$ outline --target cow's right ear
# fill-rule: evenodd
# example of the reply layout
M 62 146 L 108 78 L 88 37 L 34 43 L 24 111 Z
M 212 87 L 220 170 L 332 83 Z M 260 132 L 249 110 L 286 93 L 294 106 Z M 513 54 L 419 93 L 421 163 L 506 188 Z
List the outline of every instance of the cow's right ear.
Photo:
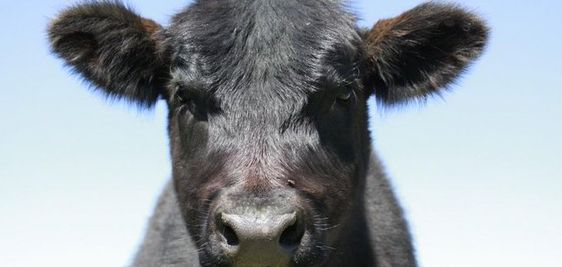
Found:
M 107 1 L 100 2 L 89 2 L 64 10 L 50 25 L 48 31 L 52 51 L 65 61 L 75 71 L 97 88 L 101 89 L 107 96 L 114 98 L 123 98 L 145 107 L 153 106 L 162 92 L 167 79 L 168 59 L 164 52 L 160 25 L 151 20 L 141 17 L 119 2 Z

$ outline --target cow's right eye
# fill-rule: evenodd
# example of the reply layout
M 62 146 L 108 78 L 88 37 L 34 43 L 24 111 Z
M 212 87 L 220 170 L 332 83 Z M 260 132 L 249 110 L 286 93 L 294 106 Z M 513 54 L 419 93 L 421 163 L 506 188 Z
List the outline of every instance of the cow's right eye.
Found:
M 175 94 L 174 99 L 177 104 L 181 105 L 188 104 L 193 101 L 193 95 L 188 92 L 188 90 L 178 88 Z
M 176 92 L 174 96 L 174 100 L 175 106 L 183 110 L 187 110 L 197 118 L 201 120 L 206 120 L 210 114 L 215 114 L 220 113 L 220 109 L 218 100 L 215 97 L 200 89 L 194 88 L 177 88 Z
M 201 98 L 197 94 L 190 90 L 183 88 L 177 88 L 173 98 L 174 106 L 181 112 L 187 112 L 191 113 L 195 117 L 205 121 L 206 117 L 206 113 L 204 105 L 201 105 Z

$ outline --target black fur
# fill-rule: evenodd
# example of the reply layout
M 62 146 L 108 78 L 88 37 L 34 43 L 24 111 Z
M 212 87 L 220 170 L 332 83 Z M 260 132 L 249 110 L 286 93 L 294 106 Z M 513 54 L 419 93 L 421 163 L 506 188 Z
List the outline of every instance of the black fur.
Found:
M 68 9 L 60 14 L 58 18 L 52 22 L 49 28 L 49 36 L 53 52 L 65 60 L 68 65 L 108 96 L 114 98 L 124 98 L 141 106 L 152 106 L 161 94 L 161 90 L 167 78 L 166 70 L 167 66 L 163 53 L 158 41 L 158 26 L 155 22 L 142 18 L 119 2 L 105 1 L 98 2 L 88 2 Z
M 483 50 L 488 30 L 478 18 L 455 6 L 431 3 L 422 5 L 395 18 L 381 21 L 370 31 L 357 30 L 355 17 L 335 1 L 315 0 L 200 0 L 175 16 L 170 26 L 164 29 L 152 21 L 140 17 L 118 2 L 88 2 L 66 10 L 50 25 L 49 34 L 54 51 L 86 79 L 112 97 L 124 98 L 144 106 L 152 106 L 159 96 L 166 100 L 169 110 L 169 131 L 173 170 L 173 185 L 166 188 L 150 224 L 147 236 L 133 266 L 239 266 L 248 263 L 231 256 L 221 245 L 221 233 L 217 227 L 218 211 L 230 204 L 248 209 L 287 205 L 302 214 L 303 234 L 291 257 L 281 266 L 416 266 L 410 235 L 400 207 L 373 151 L 367 125 L 367 99 L 374 93 L 382 103 L 396 103 L 429 95 L 448 85 Z
M 469 64 L 482 53 L 487 40 L 489 30 L 480 18 L 454 5 L 439 4 L 431 2 L 421 5 L 397 17 L 379 21 L 371 31 L 365 33 L 367 57 L 367 81 L 374 86 L 374 92 L 378 100 L 388 104 L 398 103 L 418 98 L 423 98 L 432 94 L 439 94 L 439 90 L 445 88 L 466 69 Z

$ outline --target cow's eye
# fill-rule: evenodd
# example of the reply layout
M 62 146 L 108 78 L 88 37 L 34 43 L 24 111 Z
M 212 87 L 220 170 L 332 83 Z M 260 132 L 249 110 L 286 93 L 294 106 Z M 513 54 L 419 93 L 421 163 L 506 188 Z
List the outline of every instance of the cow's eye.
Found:
M 197 88 L 187 88 L 179 87 L 176 91 L 174 97 L 174 101 L 175 105 L 182 110 L 188 110 L 197 118 L 202 120 L 206 120 L 209 114 L 216 114 L 220 112 L 219 101 L 212 96 Z
M 341 103 L 348 103 L 354 97 L 354 93 L 353 90 L 347 90 L 349 91 L 342 92 L 336 95 L 336 101 L 340 102 Z
M 174 96 L 174 100 L 177 104 L 181 105 L 188 104 L 193 101 L 194 95 L 187 90 L 186 90 L 182 88 L 177 88 L 176 92 Z
M 174 102 L 176 107 L 180 110 L 187 110 L 194 115 L 201 117 L 202 113 L 200 108 L 198 107 L 200 102 L 198 97 L 195 93 L 190 90 L 187 90 L 183 88 L 177 88 L 176 92 L 174 96 Z
M 338 101 L 349 101 L 347 100 L 351 99 L 351 94 L 354 92 L 350 91 L 348 92 L 346 92 L 338 94 L 336 97 Z

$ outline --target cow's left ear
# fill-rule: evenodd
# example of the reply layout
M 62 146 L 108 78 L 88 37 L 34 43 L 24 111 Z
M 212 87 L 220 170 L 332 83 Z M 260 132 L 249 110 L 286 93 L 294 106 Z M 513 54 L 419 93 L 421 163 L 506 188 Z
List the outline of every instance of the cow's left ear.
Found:
M 88 81 L 107 95 L 114 98 L 124 98 L 142 106 L 152 106 L 163 92 L 163 87 L 166 81 L 166 70 L 169 62 L 165 55 L 160 35 L 161 26 L 153 21 L 139 16 L 118 1 L 101 1 L 99 2 L 88 2 L 68 9 L 61 13 L 50 25 L 48 31 L 52 50 L 77 72 Z
M 472 61 L 480 55 L 486 43 L 488 35 L 488 28 L 478 17 L 455 6 L 432 3 L 425 3 L 394 18 L 379 21 L 372 29 L 363 34 L 365 52 L 366 56 L 364 73 L 367 86 L 373 91 L 378 100 L 386 104 L 400 103 L 438 93 L 440 89 L 447 87 Z

